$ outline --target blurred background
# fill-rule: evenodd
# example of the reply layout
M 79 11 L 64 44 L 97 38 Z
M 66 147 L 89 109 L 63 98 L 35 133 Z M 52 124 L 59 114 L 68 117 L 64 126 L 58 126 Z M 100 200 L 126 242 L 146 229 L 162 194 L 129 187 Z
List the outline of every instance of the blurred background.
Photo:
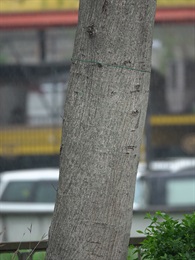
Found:
M 0 0 L 0 176 L 8 171 L 40 169 L 59 167 L 59 154 L 61 138 L 61 130 L 65 98 L 78 15 L 79 0 Z M 139 171 L 140 180 L 147 184 L 147 191 L 143 188 L 145 184 L 140 186 L 141 191 L 137 193 L 135 208 L 144 208 L 154 206 L 160 209 L 166 206 L 191 207 L 190 210 L 184 209 L 184 213 L 195 209 L 195 178 L 194 174 L 195 164 L 195 34 L 194 30 L 195 14 L 194 0 L 157 0 L 157 6 L 153 42 L 151 88 L 146 125 L 142 143 Z M 160 191 L 159 200 L 153 201 L 152 196 L 158 198 L 153 188 L 160 179 Z M 171 179 L 171 184 L 163 186 L 161 177 Z M 172 173 L 178 171 L 178 177 L 177 182 L 173 182 Z M 7 213 L 4 206 L 0 206 L 4 219 Z M 146 191 L 149 195 L 146 202 L 142 200 Z M 182 200 L 181 192 L 187 193 L 187 198 Z M 13 240 L 6 235 L 3 240 Z M 7 229 L 0 221 L 0 227 Z M 167 203 L 167 198 L 171 199 Z

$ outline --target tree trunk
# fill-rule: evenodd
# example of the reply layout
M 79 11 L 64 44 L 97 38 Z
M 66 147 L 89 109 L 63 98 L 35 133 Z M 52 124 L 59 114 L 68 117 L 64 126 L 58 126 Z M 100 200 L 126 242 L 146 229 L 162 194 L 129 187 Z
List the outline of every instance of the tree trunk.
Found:
M 60 176 L 58 194 L 52 222 L 50 229 L 47 256 L 47 260 L 126 260 L 133 209 L 133 202 L 137 167 L 139 160 L 139 152 L 146 115 L 150 79 L 152 35 L 156 0 L 80 0 L 79 21 L 76 36 L 67 96 L 65 105 L 60 164 Z

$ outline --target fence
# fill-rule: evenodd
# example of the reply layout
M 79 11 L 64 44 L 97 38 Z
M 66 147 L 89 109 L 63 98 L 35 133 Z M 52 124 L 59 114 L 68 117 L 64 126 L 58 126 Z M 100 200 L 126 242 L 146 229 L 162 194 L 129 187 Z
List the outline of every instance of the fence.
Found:
M 42 240 L 44 241 L 39 241 L 19 242 L 10 242 L 0 243 L 0 260 L 1 258 L 1 254 L 8 253 L 14 253 L 18 258 L 18 260 L 32 260 L 33 255 L 35 252 L 46 251 L 48 242 L 47 240 Z M 129 241 L 129 245 L 133 245 L 137 247 L 139 247 L 144 239 L 144 237 L 131 237 Z M 15 259 L 13 256 L 11 259 Z M 28 250 L 26 251 L 24 253 L 24 250 Z

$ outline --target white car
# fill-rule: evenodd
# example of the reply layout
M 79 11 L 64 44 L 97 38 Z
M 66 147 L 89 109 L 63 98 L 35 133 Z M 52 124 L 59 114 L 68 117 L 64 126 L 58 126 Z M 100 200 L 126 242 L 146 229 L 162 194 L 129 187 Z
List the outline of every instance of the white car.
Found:
M 0 174 L 0 210 L 7 211 L 16 211 L 22 212 L 28 210 L 28 212 L 40 209 L 42 212 L 54 206 L 58 184 L 59 174 L 59 169 L 53 169 L 50 168 L 46 169 L 38 169 L 18 170 L 7 172 Z M 134 209 L 140 208 L 137 202 L 137 198 L 135 198 Z M 135 197 L 139 196 L 139 187 L 137 187 Z
M 59 169 L 48 168 L 48 169 L 19 170 L 2 173 L 0 175 L 0 241 L 28 241 L 39 240 L 47 237 L 48 230 L 50 225 L 55 202 L 59 175 Z
M 20 170 L 7 172 L 0 174 L 0 235 L 0 241 L 34 241 L 42 239 L 42 237 L 47 238 L 48 229 L 50 225 L 55 202 L 59 175 L 59 169 L 53 169 L 50 168 L 46 169 Z M 139 208 L 139 201 L 134 201 L 134 209 Z M 139 194 L 139 185 L 136 194 Z
M 39 210 L 43 211 L 49 209 L 53 209 L 56 197 L 56 193 L 58 185 L 59 169 L 53 169 L 50 168 L 46 169 L 19 170 L 4 173 L 0 174 L 0 211 L 15 211 L 16 209 L 20 211 L 26 211 L 28 206 L 28 211 Z

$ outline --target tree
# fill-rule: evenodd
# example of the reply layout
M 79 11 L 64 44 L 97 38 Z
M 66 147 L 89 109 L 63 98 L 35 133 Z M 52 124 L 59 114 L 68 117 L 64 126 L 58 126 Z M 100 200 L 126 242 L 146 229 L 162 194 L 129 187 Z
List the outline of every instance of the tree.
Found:
M 80 0 L 79 19 L 76 36 L 64 113 L 60 162 L 60 175 L 58 193 L 52 223 L 50 228 L 47 255 L 47 260 L 125 260 L 130 233 L 137 165 L 139 160 L 139 153 L 146 113 L 150 79 L 152 35 L 156 0 Z

